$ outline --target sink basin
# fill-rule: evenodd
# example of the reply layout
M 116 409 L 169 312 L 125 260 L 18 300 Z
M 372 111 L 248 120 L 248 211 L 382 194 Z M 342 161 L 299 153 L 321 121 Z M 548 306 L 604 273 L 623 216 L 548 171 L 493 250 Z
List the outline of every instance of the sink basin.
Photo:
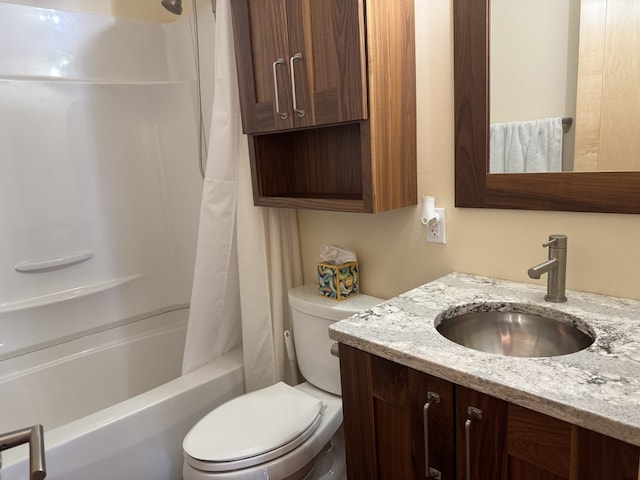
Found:
M 480 311 L 451 316 L 443 315 L 440 321 L 436 320 L 436 330 L 446 338 L 458 344 L 475 350 L 507 356 L 524 357 L 548 357 L 569 354 L 585 349 L 594 342 L 594 336 L 586 333 L 587 327 L 579 328 L 576 321 L 565 321 L 534 313 L 525 313 L 514 311 Z

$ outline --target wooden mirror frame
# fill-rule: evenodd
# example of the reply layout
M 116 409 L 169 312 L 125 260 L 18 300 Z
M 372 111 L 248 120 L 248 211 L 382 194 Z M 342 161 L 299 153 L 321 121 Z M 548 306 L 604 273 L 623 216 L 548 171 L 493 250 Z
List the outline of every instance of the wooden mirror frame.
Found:
M 489 0 L 453 0 L 454 26 L 455 156 L 455 206 L 462 207 L 536 210 L 620 213 L 640 214 L 640 172 L 576 172 L 509 174 L 488 174 L 489 142 Z

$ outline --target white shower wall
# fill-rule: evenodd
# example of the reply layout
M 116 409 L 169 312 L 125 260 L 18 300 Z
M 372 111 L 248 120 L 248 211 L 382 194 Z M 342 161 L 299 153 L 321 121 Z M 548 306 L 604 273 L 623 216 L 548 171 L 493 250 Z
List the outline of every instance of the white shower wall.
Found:
M 0 359 L 165 310 L 187 305 L 190 299 L 201 189 L 197 160 L 194 69 L 188 18 L 166 25 L 0 2 L 0 124 Z M 56 261 L 80 253 L 92 254 L 88 260 L 70 266 L 26 273 L 18 272 L 14 267 L 25 262 Z

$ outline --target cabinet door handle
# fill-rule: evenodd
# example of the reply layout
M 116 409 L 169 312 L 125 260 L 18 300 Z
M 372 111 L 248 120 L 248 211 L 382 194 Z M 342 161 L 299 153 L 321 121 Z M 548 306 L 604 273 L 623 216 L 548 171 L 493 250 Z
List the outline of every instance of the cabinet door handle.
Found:
M 297 117 L 302 117 L 306 114 L 305 110 L 298 109 L 297 102 L 296 88 L 295 73 L 294 63 L 297 61 L 302 60 L 302 53 L 297 53 L 292 57 L 290 59 L 290 64 L 291 80 L 292 88 L 293 104 L 293 108 L 294 112 L 299 116 Z
M 482 419 L 482 410 L 472 406 L 468 406 L 467 411 L 467 418 L 464 425 L 465 431 L 465 449 L 466 457 L 465 455 L 466 465 L 466 480 L 471 480 L 471 456 L 470 435 L 470 431 L 471 425 L 473 420 L 478 420 Z
M 273 78 L 274 86 L 275 108 L 277 113 L 283 120 L 288 118 L 288 112 L 280 112 L 280 107 L 278 87 L 277 80 L 277 66 L 286 64 L 283 58 L 278 58 L 273 64 Z
M 423 421 L 424 425 L 423 429 L 424 433 L 425 463 L 425 474 L 427 479 L 440 480 L 441 478 L 441 472 L 429 466 L 429 445 L 428 422 L 428 411 L 431 405 L 435 403 L 440 403 L 440 397 L 438 394 L 429 391 L 427 394 L 427 401 L 423 407 Z

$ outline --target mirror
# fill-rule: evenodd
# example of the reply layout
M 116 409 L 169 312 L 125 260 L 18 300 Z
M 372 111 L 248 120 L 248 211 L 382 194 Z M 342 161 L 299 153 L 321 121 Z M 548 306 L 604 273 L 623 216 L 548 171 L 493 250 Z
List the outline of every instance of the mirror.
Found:
M 454 77 L 455 99 L 455 173 L 456 207 L 467 207 L 526 209 L 595 212 L 640 213 L 640 172 L 609 171 L 605 172 L 521 173 L 488 174 L 490 113 L 489 108 L 489 0 L 454 0 Z M 597 0 L 582 0 L 584 10 L 584 3 Z

